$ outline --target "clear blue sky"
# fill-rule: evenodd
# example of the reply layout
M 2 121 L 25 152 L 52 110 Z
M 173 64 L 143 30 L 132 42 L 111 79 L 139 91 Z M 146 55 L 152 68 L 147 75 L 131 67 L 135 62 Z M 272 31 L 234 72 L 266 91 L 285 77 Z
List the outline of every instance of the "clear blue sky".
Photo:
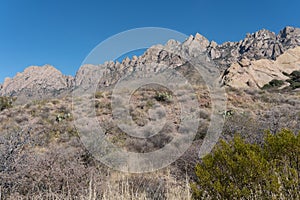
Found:
M 184 0 L 180 1 L 154 0 L 149 1 L 135 0 L 104 1 L 64 0 L 0 0 L 0 83 L 7 76 L 13 76 L 18 72 L 31 65 L 38 65 L 51 64 L 66 74 L 74 75 L 83 60 L 94 47 L 102 41 L 115 34 L 129 29 L 141 27 L 163 27 L 173 29 L 189 35 L 199 32 L 210 40 L 214 40 L 220 43 L 226 41 L 236 41 L 242 39 L 247 32 L 251 33 L 263 28 L 276 32 L 288 25 L 300 27 L 300 0 L 294 0 L 287 1 L 275 0 L 230 1 L 226 0 Z

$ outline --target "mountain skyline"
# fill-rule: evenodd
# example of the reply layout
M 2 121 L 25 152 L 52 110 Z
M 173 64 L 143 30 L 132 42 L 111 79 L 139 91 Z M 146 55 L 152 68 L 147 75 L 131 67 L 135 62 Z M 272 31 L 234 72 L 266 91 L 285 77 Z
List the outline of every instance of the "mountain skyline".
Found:
M 252 33 L 247 33 L 244 38 L 243 38 L 238 41 L 227 41 L 221 44 L 216 43 L 221 49 L 227 46 L 228 43 L 236 43 L 236 46 L 237 45 L 243 41 L 245 42 L 247 40 L 252 37 L 253 37 L 253 39 L 257 37 L 262 37 L 263 35 L 267 35 L 271 34 L 271 38 L 272 37 L 276 38 L 281 37 L 287 33 L 284 32 L 288 31 L 287 35 L 288 34 L 294 34 L 293 36 L 291 35 L 290 37 L 298 37 L 298 33 L 299 28 L 296 27 L 286 26 L 276 33 L 266 29 L 262 29 Z M 146 53 L 148 49 L 138 49 L 140 50 L 136 50 L 129 52 L 125 53 L 125 54 L 120 56 L 115 60 L 105 60 L 104 62 L 98 63 L 86 63 L 87 64 L 102 65 L 106 62 L 110 62 L 112 61 L 116 63 L 117 62 L 121 63 L 123 61 L 127 58 L 131 59 L 135 56 L 142 56 Z M 4 83 L 5 79 L 7 78 L 11 79 L 19 73 L 25 72 L 23 71 L 27 69 L 27 68 L 39 66 L 52 66 L 59 70 L 63 75 L 75 77 L 77 75 L 76 74 L 85 63 L 83 63 L 79 66 L 77 70 L 72 74 L 70 74 L 64 73 L 64 70 L 50 63 L 46 63 L 42 65 L 33 65 L 27 66 L 21 71 L 16 72 L 16 73 L 11 76 L 3 77 L 3 80 L 0 79 L 0 85 Z M 191 38 L 197 37 L 197 34 L 199 37 L 203 37 L 202 39 L 206 40 L 211 43 L 215 43 L 215 41 L 213 40 L 209 41 L 206 37 L 196 32 L 195 36 L 190 34 L 189 38 L 185 38 L 185 40 L 178 42 L 184 43 Z M 166 40 L 166 42 L 162 44 L 154 44 L 157 45 L 167 45 L 167 43 L 174 39 L 169 39 L 171 40 Z M 294 29 L 296 29 L 297 33 L 293 33 Z M 260 38 L 261 41 L 264 38 Z M 210 54 L 212 53 L 208 52 L 206 52 Z M 228 62 L 231 63 L 231 61 Z M 256 48 L 258 47 L 253 47 Z
M 299 71 L 300 33 L 300 28 L 286 26 L 277 34 L 265 29 L 249 34 L 242 40 L 234 42 L 226 42 L 221 44 L 211 41 L 199 34 L 185 38 L 183 42 L 173 40 L 169 40 L 165 45 L 159 44 L 152 46 L 149 38 L 150 46 L 143 55 L 116 61 L 109 61 L 109 58 L 114 58 L 116 51 L 111 54 L 105 52 L 107 47 L 113 48 L 120 52 L 119 48 L 119 44 L 128 44 L 131 40 L 126 37 L 125 43 L 121 41 L 114 47 L 115 43 L 113 39 L 105 46 L 104 51 L 98 49 L 79 69 L 74 76 L 65 75 L 53 65 L 33 66 L 28 67 L 22 72 L 5 80 L 0 86 L 0 96 L 23 96 L 23 100 L 29 100 L 68 95 L 74 89 L 82 87 L 86 89 L 91 87 L 94 83 L 98 83 L 99 87 L 104 89 L 114 85 L 126 74 L 134 73 L 139 71 L 159 73 L 162 69 L 161 66 L 165 66 L 169 69 L 175 69 L 181 71 L 188 77 L 193 77 L 196 81 L 195 73 L 186 62 L 185 58 L 190 59 L 203 59 L 205 62 L 216 74 L 220 83 L 224 86 L 229 86 L 233 88 L 263 89 L 268 83 L 275 79 L 280 82 L 287 89 L 291 87 L 295 89 L 298 88 L 298 82 L 292 83 L 287 82 L 294 71 Z M 107 61 L 98 65 L 99 60 Z M 135 33 L 133 38 L 139 41 L 136 37 Z M 137 52 L 130 52 L 133 55 Z M 150 34 L 151 39 L 154 36 Z
M 246 2 L 200 1 L 193 0 L 181 2 L 154 1 L 141 3 L 137 1 L 123 2 L 114 1 L 106 2 L 89 1 L 85 3 L 78 1 L 39 1 L 31 0 L 26 2 L 8 1 L 2 4 L 0 10 L 0 23 L 1 27 L 0 38 L 1 43 L 0 50 L 0 83 L 7 77 L 11 77 L 24 70 L 27 66 L 50 64 L 56 67 L 66 75 L 74 75 L 89 52 L 102 41 L 113 35 L 129 29 L 144 27 L 162 27 L 172 29 L 188 35 L 193 35 L 197 32 L 220 44 L 226 41 L 237 41 L 243 38 L 247 32 L 252 33 L 264 28 L 277 33 L 285 26 L 300 27 L 299 19 L 300 15 L 297 9 L 300 3 L 296 1 L 289 1 L 288 4 L 282 1 L 254 1 L 250 4 Z M 248 16 L 248 12 L 254 13 Z

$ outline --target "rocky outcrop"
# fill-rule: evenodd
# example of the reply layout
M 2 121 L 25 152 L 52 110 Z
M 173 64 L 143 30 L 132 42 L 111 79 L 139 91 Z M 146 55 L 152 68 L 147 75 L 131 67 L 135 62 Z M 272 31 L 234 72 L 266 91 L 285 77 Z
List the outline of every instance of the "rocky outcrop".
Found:
M 0 91 L 0 95 L 5 96 L 21 96 L 25 98 L 29 98 L 40 99 L 51 96 L 58 96 L 69 89 L 73 87 L 74 78 L 70 76 L 65 76 L 58 70 L 52 66 L 47 65 L 40 67 L 36 66 L 32 66 L 25 69 L 23 73 L 19 73 L 13 78 L 6 78 L 4 82 Z
M 188 60 L 196 58 L 203 57 L 209 61 L 213 62 L 219 70 L 224 84 L 235 87 L 248 87 L 259 88 L 268 81 L 273 78 L 283 79 L 288 78 L 281 74 L 283 71 L 288 72 L 297 66 L 291 63 L 295 55 L 298 59 L 298 49 L 288 51 L 300 45 L 300 28 L 286 27 L 277 34 L 266 30 L 261 30 L 252 34 L 248 34 L 244 39 L 238 42 L 226 42 L 219 45 L 215 41 L 210 41 L 198 33 L 194 36 L 190 36 L 182 43 L 171 39 L 166 45 L 156 45 L 150 48 L 141 56 L 135 56 L 131 59 L 127 58 L 121 62 L 114 62 L 110 61 L 100 65 L 83 65 L 77 72 L 75 77 L 65 76 L 52 66 L 46 65 L 42 67 L 33 66 L 28 68 L 23 72 L 18 74 L 13 79 L 7 78 L 0 87 L 0 95 L 11 96 L 19 96 L 39 98 L 47 98 L 47 96 L 55 96 L 62 95 L 69 92 L 75 88 L 88 88 L 92 85 L 96 84 L 100 87 L 105 88 L 115 84 L 122 77 L 136 71 L 151 72 L 159 72 L 166 67 L 181 69 L 184 75 L 191 76 L 192 71 L 188 64 Z
M 247 34 L 246 38 L 238 42 L 227 42 L 223 44 L 219 45 L 210 45 L 208 48 L 208 52 L 213 60 L 218 64 L 221 69 L 225 69 L 233 63 L 241 60 L 245 58 L 251 60 L 265 59 L 276 60 L 277 57 L 287 50 L 295 47 L 300 45 L 300 29 L 292 27 L 286 27 L 277 35 L 273 32 L 264 29 L 256 32 L 252 34 Z
M 197 33 L 195 36 L 191 36 L 182 43 L 172 40 L 169 41 L 165 46 L 161 45 L 157 45 L 150 48 L 146 51 L 144 55 L 135 58 L 131 60 L 128 58 L 124 59 L 122 63 L 108 62 L 100 66 L 106 69 L 105 75 L 101 76 L 106 78 L 101 85 L 110 85 L 114 83 L 116 79 L 126 73 L 138 70 L 151 71 L 158 71 L 161 69 L 160 65 L 166 65 L 173 68 L 183 65 L 188 62 L 182 58 L 190 58 L 199 57 L 200 54 L 206 54 L 209 59 L 215 63 L 219 69 L 223 72 L 234 63 L 245 62 L 242 60 L 247 60 L 251 61 L 263 59 L 274 60 L 286 51 L 295 47 L 300 46 L 300 28 L 286 27 L 277 34 L 264 29 L 248 35 L 244 39 L 238 42 L 226 42 L 220 45 L 213 41 L 210 41 L 203 36 Z M 141 68 L 142 64 L 147 65 L 147 69 Z
M 281 55 L 275 60 L 265 59 L 256 60 L 242 59 L 242 60 L 232 64 L 224 73 L 222 80 L 225 85 L 230 86 L 236 88 L 257 88 L 257 89 L 261 88 L 272 80 L 274 79 L 281 80 L 286 80 L 290 78 L 284 74 L 289 74 L 295 71 L 300 70 L 300 47 L 296 47 L 293 49 L 288 50 Z

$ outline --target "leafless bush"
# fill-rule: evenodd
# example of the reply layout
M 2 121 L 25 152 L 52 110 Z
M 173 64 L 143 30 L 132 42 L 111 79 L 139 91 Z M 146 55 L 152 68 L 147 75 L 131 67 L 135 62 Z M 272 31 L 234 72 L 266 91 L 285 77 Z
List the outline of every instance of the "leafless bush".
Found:
M 51 145 L 46 149 L 40 146 L 36 145 L 35 140 L 37 138 L 32 137 L 30 130 L 19 130 L 19 131 L 7 134 L 2 134 L 0 138 L 0 185 L 2 196 L 8 197 L 17 194 L 23 196 L 32 195 L 47 191 L 55 191 L 55 193 L 67 194 L 65 191 L 69 192 L 76 196 L 76 194 L 83 194 L 85 190 L 89 187 L 89 182 L 92 174 L 97 187 L 100 188 L 102 183 L 102 177 L 106 176 L 97 172 L 98 165 L 97 165 L 90 160 L 92 160 L 88 153 L 82 148 L 74 147 L 74 145 L 54 144 Z
M 284 128 L 287 128 L 295 132 L 296 132 L 300 131 L 300 122 L 299 124 L 300 118 L 300 109 L 298 108 L 286 105 L 282 105 L 284 106 L 278 106 L 273 108 L 262 115 L 259 119 L 261 122 L 261 126 L 268 130 L 270 130 L 273 134 L 279 131 Z
M 157 150 L 162 148 L 172 140 L 172 137 L 170 133 L 165 132 L 161 132 L 147 139 L 140 139 L 131 137 L 127 137 L 125 147 L 130 151 L 141 153 L 149 152 Z
M 249 142 L 254 143 L 261 143 L 262 140 L 265 127 L 260 126 L 260 122 L 257 118 L 257 117 L 249 113 L 235 113 L 231 116 L 227 117 L 224 124 L 222 137 L 226 139 L 227 140 L 231 140 L 235 134 L 239 134 Z

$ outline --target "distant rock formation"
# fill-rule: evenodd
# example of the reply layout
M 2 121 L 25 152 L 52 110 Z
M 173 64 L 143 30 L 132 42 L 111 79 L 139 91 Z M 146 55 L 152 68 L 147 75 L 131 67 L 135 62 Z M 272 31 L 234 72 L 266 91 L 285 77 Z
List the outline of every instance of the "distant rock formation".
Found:
M 183 70 L 185 75 L 189 73 L 188 61 L 183 58 L 196 58 L 202 55 L 206 55 L 207 59 L 215 63 L 220 72 L 220 76 L 224 84 L 230 86 L 240 88 L 249 87 L 258 89 L 273 78 L 284 79 L 288 79 L 281 72 L 289 72 L 299 67 L 299 60 L 300 51 L 298 46 L 300 46 L 300 28 L 286 27 L 277 34 L 266 30 L 261 30 L 252 34 L 248 34 L 244 39 L 238 42 L 228 42 L 218 45 L 216 42 L 207 40 L 203 35 L 197 34 L 188 38 L 182 44 L 177 41 L 171 40 L 165 45 L 156 45 L 148 49 L 142 56 L 124 59 L 121 63 L 109 61 L 100 65 L 84 65 L 79 69 L 74 78 L 70 76 L 66 76 L 50 65 L 46 65 L 41 67 L 33 66 L 28 68 L 23 72 L 18 74 L 13 78 L 6 78 L 4 82 L 0 87 L 0 96 L 15 96 L 27 98 L 46 98 L 50 96 L 58 96 L 67 94 L 78 87 L 87 88 L 92 84 L 97 84 L 103 88 L 113 85 L 124 75 L 135 71 L 156 72 L 160 71 L 166 65 L 171 68 L 179 68 Z
M 272 80 L 274 79 L 281 80 L 286 80 L 290 78 L 283 74 L 289 74 L 295 71 L 300 71 L 300 46 L 293 49 L 290 49 L 283 53 L 282 55 L 278 56 L 276 60 L 264 59 L 256 60 L 242 59 L 242 60 L 232 64 L 224 73 L 223 78 L 223 84 L 236 88 L 257 88 L 257 89 L 261 88 Z
M 219 45 L 215 45 L 208 48 L 208 51 L 211 57 L 221 68 L 225 69 L 233 63 L 241 60 L 246 58 L 250 60 L 267 59 L 275 60 L 277 57 L 287 50 L 295 47 L 300 45 L 300 28 L 286 27 L 277 35 L 273 32 L 264 29 L 256 32 L 252 34 L 247 34 L 246 38 L 238 42 L 227 42 L 223 44 Z
M 0 96 L 20 96 L 24 98 L 29 98 L 40 99 L 51 96 L 58 96 L 62 94 L 66 91 L 73 87 L 74 78 L 70 76 L 65 76 L 58 70 L 52 66 L 47 65 L 40 67 L 36 66 L 32 66 L 25 69 L 23 73 L 19 73 L 13 78 L 6 78 L 4 82 L 0 91 Z

